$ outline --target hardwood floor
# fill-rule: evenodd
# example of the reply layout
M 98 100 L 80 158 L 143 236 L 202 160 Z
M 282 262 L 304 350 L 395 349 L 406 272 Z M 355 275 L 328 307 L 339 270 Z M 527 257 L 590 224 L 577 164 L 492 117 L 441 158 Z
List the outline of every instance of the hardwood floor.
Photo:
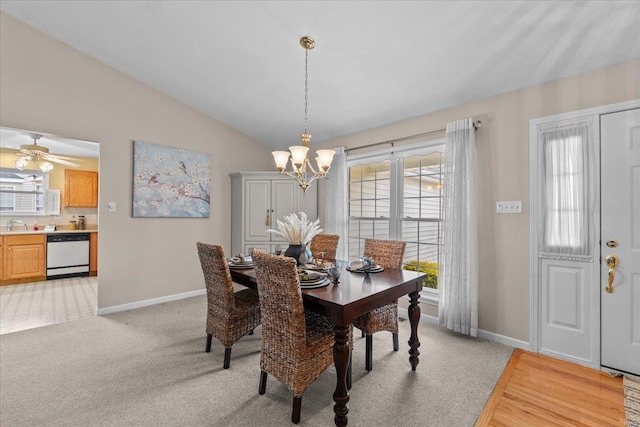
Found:
M 515 427 L 522 426 L 625 426 L 624 398 L 622 378 L 612 378 L 606 373 L 550 357 L 522 350 L 516 349 L 475 426 Z

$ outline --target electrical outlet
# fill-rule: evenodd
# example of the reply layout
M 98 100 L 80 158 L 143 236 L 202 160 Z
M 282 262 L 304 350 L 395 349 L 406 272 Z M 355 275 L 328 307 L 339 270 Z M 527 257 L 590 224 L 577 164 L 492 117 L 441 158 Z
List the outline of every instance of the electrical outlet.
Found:
M 114 202 L 108 202 L 108 211 L 111 212 L 115 212 L 116 210 L 116 203 Z
M 497 201 L 496 204 L 496 213 L 522 213 L 522 201 Z

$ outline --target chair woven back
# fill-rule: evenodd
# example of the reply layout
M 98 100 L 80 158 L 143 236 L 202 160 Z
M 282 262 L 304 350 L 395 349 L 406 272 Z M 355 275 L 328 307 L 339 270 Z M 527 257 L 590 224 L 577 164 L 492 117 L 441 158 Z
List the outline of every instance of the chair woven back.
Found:
M 276 256 L 255 250 L 252 257 L 254 264 L 262 317 L 262 345 L 261 368 L 273 374 L 271 367 L 266 369 L 264 365 L 265 359 L 287 361 L 293 362 L 297 360 L 296 353 L 305 346 L 306 338 L 306 329 L 303 303 L 296 266 L 296 262 L 293 258 Z M 285 378 L 293 374 L 293 367 L 282 366 L 281 369 L 288 370 L 292 372 L 283 373 Z M 281 376 L 274 374 L 281 382 L 291 383 Z
M 339 240 L 340 236 L 331 234 L 319 234 L 314 236 L 310 244 L 310 249 L 313 255 L 316 259 L 321 257 L 315 255 L 321 252 L 325 252 L 324 253 L 323 259 L 328 261 L 335 262 L 336 260 L 336 255 L 337 247 Z
M 226 319 L 234 306 L 233 284 L 228 265 L 225 258 L 223 246 L 197 242 L 197 248 L 206 286 L 209 310 L 220 319 Z
M 385 268 L 396 269 L 402 268 L 403 261 L 406 244 L 404 241 L 371 239 L 365 239 L 364 256 L 370 257 L 374 259 L 375 263 Z

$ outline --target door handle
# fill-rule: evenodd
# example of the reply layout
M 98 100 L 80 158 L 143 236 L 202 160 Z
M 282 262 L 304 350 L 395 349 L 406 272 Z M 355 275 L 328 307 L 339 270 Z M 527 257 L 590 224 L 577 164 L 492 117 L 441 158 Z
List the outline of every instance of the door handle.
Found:
M 605 289 L 607 293 L 614 293 L 613 283 L 615 278 L 615 267 L 618 265 L 619 261 L 618 257 L 614 255 L 608 255 L 605 259 L 606 263 L 609 268 L 608 273 L 608 285 Z

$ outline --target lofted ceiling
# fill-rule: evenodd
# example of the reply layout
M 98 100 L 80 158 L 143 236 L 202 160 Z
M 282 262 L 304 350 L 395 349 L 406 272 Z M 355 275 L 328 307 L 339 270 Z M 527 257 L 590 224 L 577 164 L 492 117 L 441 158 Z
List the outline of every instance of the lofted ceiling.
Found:
M 631 60 L 640 57 L 640 2 L 630 1 L 212 1 L 1 1 L 0 10 L 112 67 L 276 149 L 298 144 L 304 127 L 304 50 L 297 41 L 306 34 L 316 39 L 316 47 L 309 54 L 309 129 L 312 144 L 526 87 Z

